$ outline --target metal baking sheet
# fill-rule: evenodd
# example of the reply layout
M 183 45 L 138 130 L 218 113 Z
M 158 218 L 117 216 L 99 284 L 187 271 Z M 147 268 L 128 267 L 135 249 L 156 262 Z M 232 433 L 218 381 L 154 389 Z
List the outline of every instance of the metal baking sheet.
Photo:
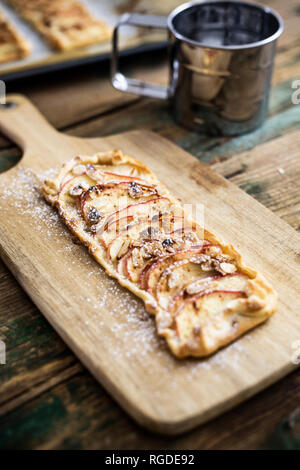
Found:
M 32 49 L 31 53 L 27 58 L 3 64 L 0 65 L 0 79 L 5 80 L 19 78 L 45 72 L 61 69 L 92 62 L 109 59 L 111 49 L 111 41 L 100 43 L 66 52 L 55 51 L 34 29 L 21 18 L 2 0 L 0 0 L 0 6 L 16 29 L 31 43 Z M 168 0 L 164 3 L 156 0 L 80 0 L 96 18 L 103 19 L 113 28 L 121 14 L 127 11 L 136 11 L 144 13 L 159 14 L 163 14 L 167 15 L 179 2 L 175 0 Z M 166 34 L 161 31 L 152 31 L 130 27 L 125 27 L 121 29 L 120 40 L 120 48 L 123 55 L 132 54 L 142 50 L 151 50 L 164 47 L 166 44 Z

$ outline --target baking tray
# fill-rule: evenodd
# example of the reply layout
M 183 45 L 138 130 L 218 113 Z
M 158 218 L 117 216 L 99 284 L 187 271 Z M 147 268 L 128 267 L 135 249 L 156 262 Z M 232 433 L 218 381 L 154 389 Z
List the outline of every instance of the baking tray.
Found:
M 35 30 L 14 12 L 4 1 L 0 0 L 0 7 L 18 31 L 31 43 L 32 51 L 29 57 L 0 65 L 0 79 L 7 81 L 12 79 L 23 78 L 43 73 L 106 60 L 110 57 L 111 49 L 111 42 L 109 41 L 69 51 L 54 51 Z M 95 18 L 103 19 L 113 28 L 122 12 L 131 11 L 153 14 L 167 15 L 171 10 L 179 4 L 178 0 L 169 0 L 161 5 L 157 0 L 152 1 L 144 0 L 80 0 L 89 10 Z M 120 36 L 120 49 L 123 56 L 160 49 L 166 47 L 166 33 L 162 31 L 142 29 L 131 27 L 123 27 Z

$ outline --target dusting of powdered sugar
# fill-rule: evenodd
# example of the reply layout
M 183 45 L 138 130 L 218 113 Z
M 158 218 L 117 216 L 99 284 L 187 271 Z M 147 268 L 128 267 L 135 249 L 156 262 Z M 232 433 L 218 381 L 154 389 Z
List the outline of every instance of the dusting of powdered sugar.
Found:
M 127 357 L 130 365 L 130 360 L 135 358 L 144 364 L 148 374 L 152 373 L 151 366 L 154 361 L 160 364 L 159 369 L 160 375 L 156 389 L 159 394 L 159 380 L 163 381 L 168 376 L 168 388 L 178 386 L 176 374 L 177 370 L 187 381 L 199 380 L 202 373 L 212 370 L 216 376 L 218 371 L 237 370 L 240 366 L 240 361 L 245 361 L 246 351 L 240 342 L 236 342 L 205 360 L 194 359 L 178 360 L 171 355 L 164 340 L 156 335 L 155 321 L 145 310 L 142 301 L 119 285 L 117 281 L 105 275 L 104 271 L 88 253 L 86 248 L 73 242 L 74 237 L 65 226 L 61 220 L 57 211 L 48 204 L 42 196 L 41 189 L 43 182 L 57 174 L 57 169 L 52 169 L 42 173 L 36 174 L 32 171 L 19 165 L 13 175 L 8 185 L 0 190 L 0 208 L 3 214 L 11 209 L 12 201 L 19 215 L 27 215 L 26 222 L 30 224 L 52 243 L 58 242 L 57 257 L 63 257 L 65 271 L 71 275 L 74 264 L 80 263 L 83 273 L 82 280 L 85 296 L 79 294 L 78 298 L 86 303 L 89 308 L 89 315 L 83 322 L 87 337 L 90 328 L 99 338 L 99 342 L 104 337 L 110 353 L 116 360 Z M 111 315 L 113 322 L 106 323 L 107 311 Z M 105 307 L 106 315 L 102 318 L 101 313 Z M 251 336 L 247 335 L 247 341 L 251 341 Z M 153 367 L 153 373 L 157 373 L 157 368 Z
M 31 216 L 31 223 L 38 231 L 45 230 L 45 225 L 48 229 L 48 236 L 51 236 L 51 227 L 59 223 L 59 214 L 47 204 L 46 204 L 41 192 L 41 187 L 45 179 L 53 177 L 57 172 L 57 170 L 52 169 L 40 174 L 35 174 L 29 168 L 25 168 L 18 164 L 16 171 L 11 178 L 10 183 L 0 190 L 0 207 L 2 211 L 11 210 L 11 207 L 7 205 L 7 200 L 13 197 L 14 206 L 22 216 L 27 214 Z

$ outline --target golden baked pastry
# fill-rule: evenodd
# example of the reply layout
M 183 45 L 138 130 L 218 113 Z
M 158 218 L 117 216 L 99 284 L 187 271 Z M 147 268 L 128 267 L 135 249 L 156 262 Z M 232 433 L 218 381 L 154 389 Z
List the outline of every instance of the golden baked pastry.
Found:
M 27 57 L 30 53 L 31 49 L 27 41 L 24 40 L 15 29 L 0 10 L 0 63 L 3 63 Z
M 78 156 L 65 164 L 54 179 L 45 181 L 43 192 L 46 199 L 56 208 L 67 225 L 87 247 L 96 260 L 105 268 L 107 273 L 143 300 L 147 311 L 155 316 L 158 334 L 164 337 L 174 355 L 181 358 L 188 356 L 205 356 L 227 344 L 272 315 L 276 309 L 277 295 L 264 278 L 254 270 L 244 265 L 241 258 L 232 245 L 227 245 L 223 241 L 194 222 L 186 215 L 180 202 L 170 194 L 166 188 L 146 166 L 117 150 L 89 156 Z
M 6 0 L 26 21 L 32 24 L 37 31 L 54 47 L 61 50 L 67 50 L 108 40 L 111 35 L 110 29 L 105 22 L 94 19 L 84 6 L 76 0 Z

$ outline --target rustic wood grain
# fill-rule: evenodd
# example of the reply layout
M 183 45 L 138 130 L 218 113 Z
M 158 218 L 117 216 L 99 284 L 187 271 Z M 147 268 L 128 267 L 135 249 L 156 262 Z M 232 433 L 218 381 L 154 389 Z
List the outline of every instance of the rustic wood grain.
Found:
M 300 141 L 300 131 L 294 131 L 286 134 L 282 137 L 273 140 L 257 147 L 248 152 L 244 152 L 232 157 L 226 161 L 214 164 L 212 168 L 228 178 L 282 218 L 296 229 L 300 229 L 300 193 L 299 189 L 300 167 L 299 155 Z
M 52 387 L 53 380 L 61 377 L 61 372 L 76 360 L 49 326 L 12 277 L 5 267 L 0 265 L 1 278 L 0 329 L 1 335 L 9 338 L 10 348 L 7 363 L 0 378 L 2 387 L 6 385 L 6 393 L 2 395 L 6 400 L 5 408 L 0 407 L 0 414 L 5 415 L 8 405 L 11 412 L 0 420 L 1 448 L 18 446 L 24 448 L 32 448 L 38 445 L 44 448 L 113 448 L 117 449 L 152 448 L 238 449 L 256 448 L 262 446 L 278 420 L 295 408 L 299 401 L 299 373 L 294 373 L 283 381 L 221 417 L 180 438 L 164 439 L 156 437 L 143 431 L 130 420 L 107 395 L 95 381 L 90 379 L 87 371 L 59 386 Z M 248 188 L 255 187 L 258 180 L 251 170 L 259 162 L 262 183 L 264 175 L 273 175 L 272 188 L 280 193 L 284 201 L 289 195 L 289 178 L 300 171 L 299 159 L 294 160 L 294 171 L 281 174 L 277 170 L 285 165 L 287 152 L 277 152 L 281 148 L 280 141 L 290 140 L 288 135 L 274 142 L 264 143 L 264 158 L 260 158 L 261 147 L 237 156 L 214 166 L 216 170 L 233 181 L 238 172 L 248 184 Z M 53 423 L 42 430 L 38 425 L 40 419 L 44 424 L 48 421 L 47 414 L 51 406 L 51 400 L 59 396 L 76 383 L 76 394 L 69 395 L 67 408 L 63 399 L 64 416 Z M 42 383 L 45 389 L 52 389 L 34 400 L 31 396 L 29 407 L 21 406 L 28 401 L 32 388 L 39 392 L 38 383 Z M 263 196 L 267 188 L 262 184 L 261 191 L 251 194 L 268 205 L 272 203 L 272 199 Z M 29 420 L 32 427 L 32 432 L 22 434 L 21 430 Z M 291 210 L 299 201 L 299 191 L 293 202 L 291 198 Z M 276 150 L 276 166 L 270 166 L 274 150 Z M 31 380 L 33 367 L 36 371 L 37 381 Z M 8 438 L 10 432 L 17 434 L 17 438 Z M 106 412 L 102 413 L 102 403 L 106 403 Z M 37 409 L 41 410 L 39 418 L 35 420 Z M 295 228 L 300 221 L 296 215 Z M 18 394 L 19 404 L 14 398 Z M 82 437 L 82 428 L 86 431 Z M 53 368 L 53 362 L 58 365 Z M 297 138 L 297 132 L 293 139 Z
M 289 408 L 299 400 L 298 382 L 295 374 L 289 377 L 290 389 L 283 388 L 282 383 L 272 387 L 272 401 L 269 391 L 265 392 L 269 399 L 262 401 L 259 396 L 240 406 L 231 412 L 183 436 L 175 438 L 167 438 L 151 434 L 136 426 L 109 398 L 92 378 L 86 374 L 80 374 L 70 379 L 66 384 L 60 384 L 38 397 L 34 402 L 30 402 L 6 416 L 0 424 L 1 434 L 1 448 L 10 448 L 14 445 L 23 448 L 40 448 L 55 449 L 66 448 L 103 449 L 188 449 L 253 448 L 259 444 L 263 445 L 266 435 Z M 280 406 L 281 396 L 288 391 L 285 406 Z M 24 434 L 25 426 L 30 426 L 32 432 Z M 262 422 L 267 422 L 267 427 L 261 426 Z M 38 424 L 43 422 L 43 427 Z M 11 430 L 15 433 L 13 437 Z
M 70 127 L 107 113 L 115 112 L 125 106 L 140 100 L 138 96 L 127 93 L 121 93 L 113 88 L 109 80 L 109 61 L 97 64 L 59 73 L 53 73 L 22 80 L 22 91 L 33 103 L 38 104 L 39 108 L 53 126 L 61 130 L 65 130 Z M 143 54 L 127 58 L 126 62 L 121 60 L 122 71 L 129 76 L 134 76 L 138 79 L 151 81 L 160 84 L 167 83 L 168 77 L 166 59 L 166 51 L 157 51 L 154 53 L 150 53 L 150 57 Z M 7 83 L 7 93 L 13 93 L 19 91 L 20 81 Z M 0 149 L 10 144 L 4 136 L 0 136 Z
M 85 370 L 53 387 L 53 381 L 62 376 L 61 372 L 50 379 L 43 371 L 54 357 L 63 359 L 63 350 L 67 348 L 53 331 L 20 287 L 0 261 L 0 276 L 3 292 L 11 292 L 0 305 L 0 332 L 10 330 L 10 346 L 7 364 L 4 369 L 5 379 L 20 375 L 30 394 L 33 383 L 26 383 L 26 369 L 39 368 L 44 391 L 34 399 L 26 400 L 0 417 L 0 449 L 12 448 L 73 449 L 250 449 L 262 447 L 277 422 L 298 406 L 300 397 L 300 379 L 299 372 L 295 372 L 275 385 L 220 417 L 195 430 L 177 438 L 168 438 L 151 434 L 136 425 L 119 407 L 94 379 Z M 39 329 L 32 327 L 32 317 L 40 317 Z M 42 342 L 37 342 L 37 331 L 42 329 Z M 30 345 L 31 357 L 25 357 Z
M 38 171 L 48 169 L 75 154 L 118 147 L 147 163 L 167 185 L 170 180 L 176 181 L 175 195 L 185 202 L 195 201 L 195 196 L 205 203 L 206 226 L 231 241 L 244 253 L 246 262 L 264 272 L 277 289 L 281 300 L 278 315 L 264 326 L 239 341 L 239 347 L 247 349 L 244 354 L 238 354 L 239 369 L 231 370 L 235 352 L 228 348 L 221 352 L 222 366 L 217 374 L 212 374 L 205 368 L 195 368 L 195 362 L 174 360 L 159 344 L 153 344 L 154 352 L 139 351 L 132 341 L 133 331 L 126 337 L 118 335 L 118 343 L 113 330 L 118 323 L 123 328 L 124 318 L 116 319 L 110 314 L 117 299 L 124 297 L 117 285 L 101 309 L 101 319 L 104 324 L 104 330 L 99 343 L 99 317 L 87 301 L 85 281 L 94 268 L 83 248 L 69 252 L 64 251 L 66 240 L 58 233 L 51 236 L 44 249 L 40 231 L 29 226 L 30 214 L 16 210 L 14 195 L 6 199 L 6 207 L 2 207 L 1 244 L 1 255 L 22 285 L 50 322 L 84 363 L 125 408 L 131 414 L 143 425 L 161 432 L 177 433 L 194 426 L 234 405 L 292 370 L 290 347 L 297 331 L 298 302 L 295 297 L 297 283 L 295 275 L 299 269 L 298 258 L 300 236 L 245 194 L 209 170 L 183 151 L 155 135 L 137 132 L 103 139 L 82 140 L 63 135 L 54 130 L 23 97 L 13 96 L 9 98 L 18 104 L 17 108 L 0 112 L 0 124 L 7 134 L 24 149 L 23 165 Z M 99 270 L 99 282 L 90 282 L 88 290 L 91 299 L 106 295 L 108 278 Z M 18 168 L 1 176 L 2 185 L 9 186 L 17 175 Z M 105 351 L 120 346 L 120 355 L 115 357 Z M 171 369 L 173 370 L 171 383 L 160 380 Z M 151 374 L 145 374 L 145 364 L 150 360 L 152 365 Z M 260 244 L 262 238 L 270 249 L 261 253 Z M 123 315 L 133 315 L 125 304 L 116 308 L 123 308 Z M 276 338 L 277 356 L 273 361 L 274 337 Z M 218 355 L 205 362 L 210 366 Z M 67 267 L 72 259 L 72 275 Z M 288 264 L 280 265 L 282 259 L 288 259 Z M 226 387 L 217 387 L 220 380 Z M 224 227 L 224 219 L 231 222 Z M 170 400 L 173 391 L 176 399 Z M 78 256 L 82 257 L 82 262 L 78 263 Z M 14 210 L 8 210 L 11 203 Z M 191 386 L 185 388 L 187 381 Z M 160 399 L 153 401 L 155 395 Z M 61 230 L 59 226 L 53 230 Z
M 53 125 L 60 130 L 64 130 L 85 120 L 94 119 L 105 113 L 111 113 L 128 104 L 138 101 L 137 96 L 119 92 L 113 89 L 108 80 L 109 68 L 109 63 L 105 63 L 100 66 L 96 65 L 83 67 L 75 71 L 71 70 L 62 74 L 51 74 L 22 81 L 22 92 L 30 98 Z M 274 85 L 284 82 L 289 81 L 287 85 L 290 90 L 291 79 L 298 79 L 300 47 L 299 36 L 297 24 L 300 12 L 297 8 L 298 2 L 293 1 L 288 7 L 279 1 L 263 2 L 278 10 L 285 18 L 285 31 L 279 42 L 278 52 L 276 57 L 273 81 Z M 123 68 L 126 74 L 158 83 L 167 83 L 166 52 L 156 52 L 149 55 L 138 55 L 137 57 L 127 58 Z M 20 82 L 8 84 L 8 92 L 12 93 L 20 90 Z M 9 142 L 4 138 L 0 136 L 0 148 L 8 146 Z M 99 130 L 101 135 L 106 135 L 103 131 Z M 145 110 L 149 109 L 146 105 Z
M 118 408 L 107 398 L 109 405 L 115 410 L 114 425 L 103 426 L 103 431 L 95 431 L 95 421 L 87 414 L 86 421 L 84 410 L 89 404 L 88 391 L 92 386 L 86 376 L 82 381 L 82 386 L 76 400 L 70 397 L 70 405 L 72 409 L 76 408 L 80 416 L 80 420 L 88 429 L 84 441 L 80 442 L 80 430 L 77 434 L 77 440 L 71 437 L 80 426 L 75 426 L 75 420 L 67 431 L 69 439 L 64 440 L 64 435 L 65 426 L 57 426 L 55 422 L 49 425 L 48 434 L 40 428 L 34 411 L 40 400 L 33 401 L 31 406 L 32 416 L 23 408 L 17 408 L 15 413 L 7 415 L 1 430 L 3 436 L 15 429 L 19 432 L 26 424 L 27 420 L 31 422 L 32 432 L 20 434 L 16 433 L 15 439 L 9 438 L 14 442 L 27 443 L 28 448 L 36 445 L 35 434 L 40 434 L 45 446 L 52 441 L 51 435 L 57 435 L 56 444 L 63 448 L 74 447 L 82 445 L 98 447 L 130 448 L 144 448 L 151 445 L 160 448 L 176 447 L 197 448 L 206 448 L 222 446 L 222 448 L 246 448 L 249 443 L 254 447 L 262 445 L 276 420 L 282 417 L 284 413 L 292 410 L 297 404 L 298 396 L 297 392 L 299 383 L 296 379 L 289 378 L 281 383 L 278 399 L 273 404 L 273 395 L 278 386 L 272 388 L 254 400 L 261 401 L 261 406 L 252 408 L 252 400 L 242 407 L 229 413 L 229 418 L 220 418 L 207 425 L 198 432 L 189 434 L 189 439 L 185 439 L 161 441 L 150 435 L 145 434 L 121 413 Z M 14 315 L 16 319 L 24 309 L 23 317 L 27 317 L 27 331 L 34 331 L 27 343 L 25 342 L 23 351 L 27 352 L 29 343 L 32 347 L 31 355 L 20 369 L 13 368 L 18 364 L 22 364 L 22 350 L 12 367 L 10 373 L 12 375 L 20 373 L 22 369 L 30 369 L 37 364 L 44 347 L 42 342 L 36 351 L 34 347 L 36 338 L 35 329 L 30 326 L 30 316 L 26 315 L 24 295 L 14 282 L 11 298 L 14 299 L 18 291 L 22 299 Z M 18 339 L 24 327 L 23 321 L 15 324 L 11 329 Z M 60 342 L 54 333 L 50 333 L 43 344 Z M 281 180 L 275 179 L 275 185 L 282 188 L 283 198 L 287 193 L 287 185 L 282 185 Z M 3 323 L 5 323 L 7 311 L 7 299 L 3 296 Z M 271 410 L 264 414 L 263 425 L 259 426 L 260 433 L 257 432 L 257 427 L 260 422 L 261 409 Z M 221 163 L 226 175 L 230 177 L 230 159 L 228 159 L 229 168 L 226 172 L 226 162 Z M 209 435 L 210 429 L 212 434 L 221 436 L 212 440 L 204 438 Z M 47 406 L 45 405 L 41 419 L 47 420 Z M 68 410 L 62 419 L 62 423 L 69 423 Z M 98 426 L 102 429 L 101 423 L 104 418 L 99 411 Z M 239 419 L 234 421 L 234 426 L 231 425 L 232 417 L 238 415 Z M 275 176 L 279 174 L 275 167 L 271 170 Z M 46 331 L 52 331 L 44 321 Z M 96 386 L 96 394 L 100 394 L 100 388 Z M 247 152 L 248 158 L 251 162 L 251 152 Z M 285 159 L 285 152 L 281 156 L 283 164 Z M 262 185 L 261 197 L 265 191 Z M 269 203 L 269 199 L 265 198 L 264 202 Z M 247 180 L 247 168 L 244 176 Z M 121 427 L 122 433 L 116 433 Z M 127 427 L 122 422 L 128 422 Z M 6 277 L 12 277 L 8 273 Z M 294 373 L 292 377 L 298 377 Z M 67 390 L 67 382 L 64 386 Z M 103 400 L 101 394 L 99 400 Z M 10 155 L 5 153 L 9 159 Z M 118 425 L 119 419 L 122 423 Z M 251 184 L 250 176 L 248 180 Z M 251 413 L 246 412 L 251 409 Z

